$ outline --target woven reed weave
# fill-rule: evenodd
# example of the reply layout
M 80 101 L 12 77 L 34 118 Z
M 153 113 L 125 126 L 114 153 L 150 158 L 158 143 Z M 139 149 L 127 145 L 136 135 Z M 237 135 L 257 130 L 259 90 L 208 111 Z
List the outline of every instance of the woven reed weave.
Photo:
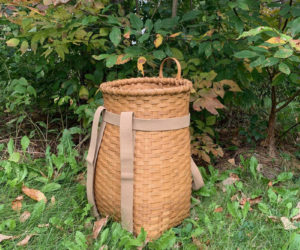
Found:
M 183 219 L 189 216 L 191 190 L 190 151 L 190 143 L 189 128 L 159 132 L 135 131 L 134 160 L 134 181 L 133 230 L 136 235 L 144 227 L 148 239 L 154 239 L 158 237 L 166 230 L 181 223 Z M 191 82 L 183 79 L 167 78 L 134 78 L 103 83 L 100 87 L 103 93 L 104 105 L 108 111 L 118 114 L 125 111 L 133 111 L 136 118 L 157 119 L 186 116 L 189 112 L 189 97 Z M 94 188 L 95 199 L 98 210 L 101 214 L 113 216 L 114 220 L 120 220 L 120 148 L 119 127 L 108 123 L 105 129 L 96 164 Z

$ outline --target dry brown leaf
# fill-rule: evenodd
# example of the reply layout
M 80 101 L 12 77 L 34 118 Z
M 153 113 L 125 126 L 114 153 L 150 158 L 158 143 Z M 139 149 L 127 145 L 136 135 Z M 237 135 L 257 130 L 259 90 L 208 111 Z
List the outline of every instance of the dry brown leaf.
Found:
M 231 197 L 231 201 L 233 201 L 237 200 L 238 196 L 238 194 L 236 194 Z
M 296 207 L 298 210 L 298 214 L 293 217 L 292 220 L 295 221 L 300 221 L 300 203 L 299 201 Z
M 265 42 L 267 42 L 271 44 L 284 44 L 287 42 L 285 41 L 279 37 L 273 37 L 269 39 Z
M 119 65 L 124 64 L 131 60 L 131 58 L 122 59 L 125 57 L 125 54 L 122 54 L 118 56 L 117 60 L 116 65 Z
M 268 216 L 268 218 L 274 222 L 278 222 L 279 221 L 279 217 L 273 216 Z
M 25 222 L 30 216 L 32 214 L 28 211 L 24 211 L 21 215 L 19 219 L 21 223 Z
M 243 208 L 246 202 L 249 202 L 250 204 L 250 206 L 260 203 L 262 200 L 262 196 L 258 196 L 260 197 L 253 198 L 253 199 L 245 197 L 243 197 L 240 201 L 240 206 Z M 250 209 L 252 210 L 251 207 Z
M 273 185 L 272 181 L 270 181 L 269 180 L 268 187 L 272 187 Z
M 39 229 L 40 228 L 49 227 L 49 223 L 45 224 L 38 224 Z
M 205 151 L 200 151 L 199 154 L 201 158 L 202 159 L 206 162 L 210 163 L 210 159 L 209 155 L 204 152 Z
M 180 35 L 182 32 L 178 32 L 173 34 L 172 34 L 168 37 L 173 38 L 174 38 Z
M 30 234 L 28 235 L 22 240 L 18 243 L 17 242 L 17 246 L 23 246 L 27 245 L 32 236 L 36 235 L 34 234 Z
M 238 85 L 237 83 L 232 80 L 230 80 L 224 79 L 226 80 L 222 80 L 221 79 L 220 84 L 224 85 L 222 86 L 226 85 L 230 87 L 229 90 L 229 91 L 236 92 L 240 92 L 242 91 Z
M 212 29 L 208 31 L 203 35 L 205 36 L 209 36 L 210 38 L 213 34 L 215 30 L 216 29 Z
M 296 49 L 298 51 L 300 51 L 300 39 L 294 40 L 293 39 L 289 41 L 292 47 Z
M 130 37 L 130 30 L 128 31 L 127 32 L 123 34 L 123 36 L 125 39 L 129 39 Z
M 218 113 L 216 109 L 220 109 L 224 108 L 224 105 L 216 98 L 208 97 L 204 97 L 196 100 L 193 104 L 193 108 L 197 111 L 201 111 L 202 109 L 206 109 L 211 113 L 215 115 L 219 114 Z
M 215 213 L 219 213 L 223 212 L 223 208 L 221 207 L 217 207 L 214 211 Z
M 106 224 L 108 220 L 108 216 L 104 217 L 106 218 L 102 218 L 94 223 L 93 232 L 93 239 L 96 239 L 98 236 L 101 230 Z
M 223 90 L 223 85 L 219 82 L 215 82 L 213 85 L 214 92 L 219 96 L 222 98 L 224 97 L 225 93 L 224 88 Z
M 14 211 L 20 211 L 22 207 L 22 205 L 23 195 L 20 196 L 18 196 L 14 201 L 13 200 L 11 206 Z
M 236 174 L 232 173 L 230 173 L 230 176 L 226 179 L 222 181 L 222 183 L 224 186 L 228 185 L 232 185 L 234 183 L 239 180 L 239 178 Z
M 11 236 L 0 234 L 0 243 L 5 240 L 9 240 L 14 238 L 14 236 Z
M 145 57 L 139 57 L 137 63 L 137 67 L 138 69 L 142 74 L 144 77 L 144 71 L 143 66 L 146 62 L 147 61 Z
M 237 165 L 235 163 L 235 159 L 233 158 L 229 159 L 228 162 L 232 165 Z
M 47 202 L 47 200 L 44 194 L 40 191 L 35 189 L 31 189 L 25 186 L 23 186 L 22 189 L 23 193 L 27 195 L 29 197 L 34 200 L 39 201 L 43 200 L 46 204 Z
M 281 217 L 280 219 L 283 224 L 285 230 L 293 230 L 298 228 L 294 225 L 293 224 L 287 217 Z
M 156 38 L 154 42 L 155 48 L 157 48 L 161 45 L 163 40 L 163 36 L 160 34 L 156 34 Z

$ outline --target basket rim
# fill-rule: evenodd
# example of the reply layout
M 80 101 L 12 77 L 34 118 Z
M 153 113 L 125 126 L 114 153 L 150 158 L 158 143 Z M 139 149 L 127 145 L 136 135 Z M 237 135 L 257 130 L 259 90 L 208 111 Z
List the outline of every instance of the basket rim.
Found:
M 173 94 L 177 94 L 186 92 L 190 92 L 192 87 L 192 81 L 185 79 L 168 78 L 160 77 L 139 77 L 137 78 L 131 78 L 115 80 L 102 83 L 99 88 L 103 93 L 108 94 L 118 95 L 141 96 L 147 96 Z M 170 85 L 170 88 L 162 88 L 140 89 L 128 89 L 118 88 L 119 86 L 126 85 L 136 84 L 138 83 L 142 84 L 145 83 L 153 83 L 165 85 Z

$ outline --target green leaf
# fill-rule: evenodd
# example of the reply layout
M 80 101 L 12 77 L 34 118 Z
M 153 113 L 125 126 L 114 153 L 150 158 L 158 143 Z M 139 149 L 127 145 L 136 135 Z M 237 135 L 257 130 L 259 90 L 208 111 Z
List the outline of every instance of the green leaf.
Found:
M 240 9 L 248 11 L 249 9 L 247 2 L 244 0 L 238 0 L 237 3 L 237 5 Z
M 267 215 L 271 214 L 270 213 L 270 210 L 268 206 L 269 205 L 267 205 L 264 203 L 259 203 L 258 205 L 258 209 L 263 213 Z
M 23 149 L 24 153 L 27 149 L 30 143 L 30 141 L 28 137 L 27 136 L 23 136 L 21 140 L 22 151 Z
M 281 173 L 278 175 L 276 180 L 272 182 L 274 183 L 273 184 L 280 182 L 283 182 L 289 180 L 293 178 L 293 173 L 291 172 L 284 172 L 282 173 Z
M 207 126 L 211 126 L 215 124 L 216 122 L 216 116 L 210 116 L 206 117 L 206 124 Z
M 181 22 L 189 21 L 194 19 L 198 17 L 197 16 L 201 13 L 199 10 L 193 10 L 184 14 L 181 20 Z
M 271 189 L 269 189 L 268 192 L 268 196 L 271 203 L 276 203 L 277 201 L 277 196 L 275 192 Z
M 120 44 L 121 38 L 121 32 L 119 28 L 115 27 L 113 27 L 112 30 L 109 35 L 110 40 L 111 40 L 115 47 L 118 46 L 119 42 Z
M 143 27 L 143 23 L 141 19 L 136 15 L 132 13 L 130 13 L 130 19 L 131 27 L 132 27 L 137 30 L 140 31 Z
M 212 52 L 212 48 L 210 43 L 205 47 L 205 51 L 204 51 L 207 58 L 211 56 Z
M 14 142 L 12 138 L 11 138 L 8 143 L 7 146 L 8 153 L 11 155 L 14 151 Z
M 102 54 L 98 55 L 92 55 L 92 57 L 96 60 L 101 60 L 106 58 L 110 56 L 110 54 Z
M 15 162 L 18 163 L 20 159 L 20 153 L 18 152 L 12 152 L 14 153 L 10 154 L 9 161 Z
M 78 249 L 87 249 L 87 243 L 85 235 L 81 232 L 80 231 L 76 231 L 75 238 L 75 240 L 77 244 L 80 248 Z
M 292 35 L 294 36 L 300 32 L 300 17 L 297 18 L 290 23 L 289 25 L 291 28 Z
M 259 58 L 254 61 L 250 63 L 250 67 L 254 68 L 255 67 L 262 65 L 262 64 L 265 60 L 265 57 L 264 56 L 260 56 Z
M 270 67 L 278 63 L 279 61 L 279 59 L 278 58 L 270 57 L 272 58 L 268 58 L 262 63 L 262 67 Z
M 257 178 L 257 168 L 258 162 L 257 160 L 253 155 L 250 159 L 249 165 L 250 163 L 250 171 L 252 175 L 256 180 Z
M 182 60 L 184 60 L 184 56 L 183 54 L 179 49 L 175 48 L 170 48 L 171 52 L 172 52 L 172 56 L 181 61 Z
M 106 60 L 106 66 L 109 68 L 113 67 L 116 63 L 117 61 L 118 56 L 116 55 L 110 55 Z
M 161 60 L 165 58 L 166 56 L 166 55 L 163 50 L 156 50 L 153 52 L 153 56 L 157 59 Z
M 300 62 L 300 57 L 298 56 L 292 55 L 294 56 L 289 57 L 289 60 L 295 62 Z
M 258 56 L 258 54 L 252 51 L 247 50 L 243 50 L 243 51 L 238 52 L 234 54 L 235 57 L 240 58 L 252 58 Z
M 291 72 L 289 66 L 282 62 L 279 64 L 279 70 L 285 74 L 289 75 Z
M 287 58 L 291 56 L 292 54 L 293 56 L 293 50 L 289 49 L 281 48 L 283 49 L 280 49 L 277 51 L 276 52 L 274 55 L 274 57 L 279 58 Z
M 50 192 L 52 192 L 60 189 L 61 187 L 61 185 L 57 183 L 49 183 L 47 184 L 43 187 L 41 191 L 45 193 Z
M 243 32 L 238 38 L 238 39 L 246 37 L 253 36 L 257 35 L 263 32 L 269 31 L 273 31 L 279 35 L 280 35 L 280 31 L 279 33 L 276 29 L 270 27 L 262 26 L 255 28 L 248 31 Z
M 89 95 L 89 91 L 88 90 L 85 86 L 81 86 L 79 92 L 79 98 L 84 100 L 88 100 Z
M 13 38 L 11 39 L 10 39 L 7 41 L 6 42 L 7 46 L 11 47 L 15 47 L 18 46 L 19 42 L 20 42 L 19 39 Z
M 21 53 L 24 54 L 27 50 L 29 46 L 29 45 L 27 41 L 23 41 L 20 48 Z

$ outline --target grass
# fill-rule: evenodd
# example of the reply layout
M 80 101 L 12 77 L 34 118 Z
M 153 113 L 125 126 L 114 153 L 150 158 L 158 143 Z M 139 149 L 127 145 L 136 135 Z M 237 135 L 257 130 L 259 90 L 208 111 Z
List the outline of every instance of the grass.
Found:
M 75 165 L 74 160 L 77 156 L 70 139 L 70 135 L 65 132 L 65 137 L 61 142 L 57 155 L 48 153 L 45 159 L 32 160 L 26 152 L 26 147 L 19 159 L 11 156 L 15 152 L 8 149 L 10 156 L 2 155 L 0 165 L 0 234 L 18 236 L 14 239 L 5 240 L 0 243 L 0 249 L 18 249 L 17 243 L 21 241 L 26 235 L 35 234 L 23 248 L 28 249 L 135 249 L 143 244 L 145 235 L 141 234 L 137 239 L 121 228 L 120 224 L 110 220 L 95 241 L 91 237 L 94 219 L 91 214 L 86 198 L 85 186 L 77 181 L 79 175 L 84 169 L 83 164 Z M 300 199 L 299 189 L 300 183 L 299 172 L 290 173 L 284 173 L 278 176 L 272 187 L 268 185 L 269 181 L 256 171 L 257 162 L 254 157 L 243 161 L 243 166 L 221 173 L 212 167 L 207 171 L 202 171 L 205 178 L 206 186 L 193 194 L 192 201 L 191 216 L 184 221 L 181 225 L 168 231 L 157 240 L 146 245 L 143 249 L 277 249 L 299 250 L 300 223 L 293 223 L 298 229 L 290 230 L 285 230 L 281 221 L 273 222 L 267 216 L 286 217 L 290 218 L 299 212 L 295 208 Z M 22 194 L 21 188 L 23 183 L 27 186 L 44 192 L 48 200 L 47 205 L 43 201 L 37 202 L 24 195 L 21 212 L 12 210 L 11 203 L 16 197 Z M 251 212 L 247 202 L 243 209 L 239 205 L 238 201 L 232 201 L 232 197 L 237 194 L 239 199 L 243 196 L 249 198 L 260 197 L 260 203 L 251 206 Z M 231 176 L 239 176 L 239 180 L 225 188 L 220 183 Z M 28 211 L 32 214 L 29 219 L 22 223 L 18 220 L 24 211 Z M 217 207 L 222 207 L 222 212 L 214 212 Z M 55 197 L 55 203 L 51 202 L 51 197 Z M 47 175 L 56 177 L 48 178 Z M 41 224 L 47 225 L 41 228 Z

